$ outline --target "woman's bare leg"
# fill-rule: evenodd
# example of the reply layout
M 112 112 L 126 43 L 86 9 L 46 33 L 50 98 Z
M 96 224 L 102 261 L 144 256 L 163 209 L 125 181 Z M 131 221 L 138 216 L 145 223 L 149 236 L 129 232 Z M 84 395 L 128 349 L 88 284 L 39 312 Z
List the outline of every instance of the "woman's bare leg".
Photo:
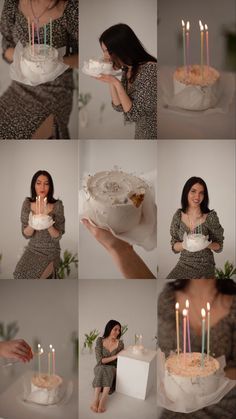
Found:
M 53 133 L 54 117 L 52 114 L 46 118 L 40 126 L 34 133 L 32 136 L 32 139 L 47 139 L 51 137 L 52 137 Z
M 53 261 L 52 263 L 51 261 L 49 264 L 43 272 L 40 278 L 42 279 L 46 279 L 53 273 L 54 269 Z
M 97 412 L 98 412 L 99 401 L 99 397 L 101 392 L 101 387 L 96 387 L 95 390 L 95 398 L 91 406 L 90 407 L 92 411 Z
M 99 403 L 98 410 L 99 413 L 102 413 L 106 411 L 106 404 L 108 396 L 110 389 L 110 387 L 104 387 L 103 390 L 101 398 Z

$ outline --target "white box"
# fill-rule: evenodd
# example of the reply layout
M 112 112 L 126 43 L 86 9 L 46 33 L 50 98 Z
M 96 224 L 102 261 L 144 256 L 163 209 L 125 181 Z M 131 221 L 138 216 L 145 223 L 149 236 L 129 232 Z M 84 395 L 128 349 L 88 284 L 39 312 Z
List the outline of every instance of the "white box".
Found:
M 118 354 L 117 372 L 116 385 L 116 391 L 123 394 L 140 399 L 145 400 L 153 385 L 155 381 L 156 373 L 156 351 L 153 351 L 145 349 L 143 354 L 134 354 L 131 347 L 126 350 L 122 351 Z

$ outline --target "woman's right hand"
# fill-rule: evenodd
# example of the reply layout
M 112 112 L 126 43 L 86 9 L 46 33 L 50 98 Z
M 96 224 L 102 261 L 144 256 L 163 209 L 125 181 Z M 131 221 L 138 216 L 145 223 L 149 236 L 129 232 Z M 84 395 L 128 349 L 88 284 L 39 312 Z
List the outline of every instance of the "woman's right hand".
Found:
M 6 49 L 6 50 L 4 54 L 4 58 L 10 63 L 14 62 L 13 61 L 13 59 L 15 48 L 10 48 Z
M 33 353 L 31 347 L 22 339 L 18 339 L 16 340 L 6 341 L 0 342 L 0 357 L 6 358 L 15 359 L 19 360 L 23 362 L 29 362 L 33 357 Z

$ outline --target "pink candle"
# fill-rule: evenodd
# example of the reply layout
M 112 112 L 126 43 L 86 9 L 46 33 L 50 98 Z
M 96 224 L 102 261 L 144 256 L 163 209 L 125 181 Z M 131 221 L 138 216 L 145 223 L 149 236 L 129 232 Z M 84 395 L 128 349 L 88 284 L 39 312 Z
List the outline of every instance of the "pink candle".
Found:
M 183 62 L 185 68 L 186 66 L 186 41 L 185 37 L 186 39 L 185 34 L 185 23 L 182 19 L 182 23 L 183 39 Z
M 203 369 L 204 365 L 204 357 L 205 341 L 205 320 L 206 314 L 205 309 L 203 309 L 201 310 L 202 322 L 202 345 L 201 362 L 201 366 Z
M 187 311 L 185 308 L 182 313 L 183 313 L 183 352 L 185 356 L 186 353 L 186 321 Z
M 191 353 L 191 349 L 190 336 L 190 330 L 189 315 L 189 301 L 187 298 L 186 302 L 187 316 L 187 324 L 188 340 L 188 352 Z
M 203 73 L 204 69 L 203 64 L 204 66 L 204 57 L 203 59 L 204 55 L 204 27 L 201 21 L 202 20 L 199 20 L 200 32 L 200 37 L 201 49 L 200 47 L 201 51 L 201 74 L 203 79 Z
M 28 33 L 29 43 L 29 47 L 31 44 L 31 30 L 30 19 L 28 16 Z
M 209 38 L 208 27 L 205 23 L 206 38 L 206 51 L 207 63 L 208 68 L 210 64 L 209 61 Z
M 209 358 L 210 350 L 210 304 L 211 303 L 207 302 L 207 354 Z
M 187 56 L 187 60 L 186 58 L 187 64 L 187 72 L 189 75 L 190 67 L 190 22 L 188 21 L 186 25 L 186 42 Z
M 177 353 L 179 356 L 179 345 L 180 347 L 179 342 L 179 303 L 177 302 L 175 306 L 176 312 L 176 328 L 177 344 Z

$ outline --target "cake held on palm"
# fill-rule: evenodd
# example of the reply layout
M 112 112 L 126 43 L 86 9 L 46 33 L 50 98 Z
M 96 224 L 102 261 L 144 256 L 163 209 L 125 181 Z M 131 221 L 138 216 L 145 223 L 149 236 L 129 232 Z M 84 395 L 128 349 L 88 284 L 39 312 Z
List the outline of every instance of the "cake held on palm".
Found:
M 98 226 L 112 229 L 116 234 L 127 232 L 134 228 L 140 223 L 142 216 L 142 207 L 148 187 L 147 183 L 143 180 L 133 175 L 117 170 L 110 171 L 99 172 L 92 176 L 88 177 L 84 188 L 86 196 L 86 212 L 91 220 Z

